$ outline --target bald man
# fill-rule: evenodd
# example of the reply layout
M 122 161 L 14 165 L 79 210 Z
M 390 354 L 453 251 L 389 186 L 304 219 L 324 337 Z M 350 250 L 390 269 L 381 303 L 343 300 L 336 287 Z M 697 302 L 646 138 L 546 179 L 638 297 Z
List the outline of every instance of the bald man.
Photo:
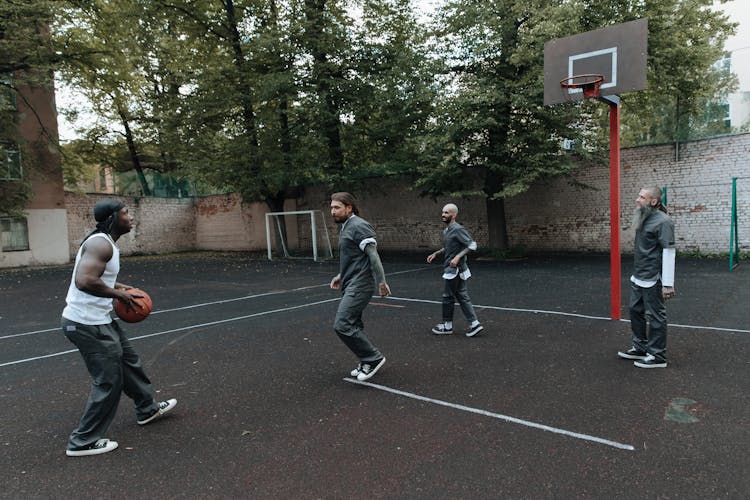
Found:
M 458 302 L 469 326 L 465 334 L 468 337 L 472 337 L 484 329 L 478 320 L 468 292 L 467 281 L 471 275 L 467 262 L 466 255 L 471 251 L 476 250 L 477 245 L 465 228 L 456 221 L 458 213 L 458 207 L 453 203 L 444 205 L 441 216 L 442 220 L 447 226 L 443 232 L 443 248 L 434 252 L 427 257 L 427 262 L 431 263 L 440 255 L 444 255 L 444 289 L 442 297 L 442 322 L 432 329 L 432 333 L 438 335 L 448 335 L 453 333 L 453 323 L 454 303 Z
M 658 187 L 644 187 L 638 194 L 633 216 L 633 225 L 635 229 L 634 250 L 634 265 L 631 280 L 630 318 L 631 322 L 631 346 L 629 350 L 617 352 L 620 358 L 634 361 L 635 366 L 641 368 L 667 368 L 667 314 L 665 301 L 675 296 L 675 260 L 676 256 L 674 226 L 662 202 L 662 190 Z

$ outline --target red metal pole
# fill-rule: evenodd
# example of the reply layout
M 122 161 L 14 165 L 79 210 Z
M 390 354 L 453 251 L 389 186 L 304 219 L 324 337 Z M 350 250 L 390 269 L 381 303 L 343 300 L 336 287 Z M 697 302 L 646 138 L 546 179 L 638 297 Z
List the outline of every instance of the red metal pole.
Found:
M 621 317 L 621 292 L 620 288 L 621 274 L 620 227 L 620 107 L 619 100 L 615 103 L 610 101 L 610 230 L 611 234 L 610 239 L 611 298 L 611 319 L 618 321 Z

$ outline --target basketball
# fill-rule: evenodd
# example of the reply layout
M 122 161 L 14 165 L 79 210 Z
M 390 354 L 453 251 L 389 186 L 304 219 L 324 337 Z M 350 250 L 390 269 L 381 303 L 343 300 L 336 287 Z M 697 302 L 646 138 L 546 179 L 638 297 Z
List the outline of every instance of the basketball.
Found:
M 152 301 L 149 295 L 142 290 L 135 288 L 127 289 L 128 293 L 142 295 L 142 297 L 133 299 L 136 305 L 135 310 L 127 308 L 126 304 L 118 299 L 113 300 L 114 309 L 118 317 L 122 320 L 129 323 L 136 323 L 145 319 L 150 313 L 152 309 Z

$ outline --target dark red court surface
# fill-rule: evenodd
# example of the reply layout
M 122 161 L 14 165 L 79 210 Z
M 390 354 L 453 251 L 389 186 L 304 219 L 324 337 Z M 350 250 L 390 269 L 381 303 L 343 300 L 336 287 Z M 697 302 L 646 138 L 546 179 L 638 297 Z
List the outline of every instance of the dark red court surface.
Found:
M 365 313 L 366 331 L 389 360 L 368 386 L 345 380 L 357 362 L 331 330 L 338 294 L 327 287 L 337 263 L 271 262 L 246 254 L 124 258 L 119 281 L 146 289 L 154 301 L 154 312 L 145 322 L 126 326 L 161 398 L 178 397 L 178 406 L 168 417 L 143 427 L 136 424 L 131 401 L 124 396 L 108 437 L 119 442 L 121 448 L 99 457 L 66 458 L 65 441 L 79 418 L 89 390 L 89 379 L 78 353 L 57 328 L 72 266 L 0 271 L 0 497 L 9 498 L 614 498 L 743 498 L 750 492 L 750 311 L 750 262 L 729 273 L 726 261 L 677 259 L 677 298 L 670 302 L 669 368 L 644 370 L 616 357 L 617 350 L 629 347 L 629 322 L 609 320 L 609 265 L 607 256 L 537 257 L 515 262 L 471 262 L 470 292 L 486 330 L 475 338 L 431 335 L 430 328 L 440 320 L 441 268 L 424 264 L 422 256 L 382 256 L 394 298 L 374 300 Z M 629 259 L 623 259 L 623 318 L 627 318 Z M 466 327 L 457 309 L 456 327 Z

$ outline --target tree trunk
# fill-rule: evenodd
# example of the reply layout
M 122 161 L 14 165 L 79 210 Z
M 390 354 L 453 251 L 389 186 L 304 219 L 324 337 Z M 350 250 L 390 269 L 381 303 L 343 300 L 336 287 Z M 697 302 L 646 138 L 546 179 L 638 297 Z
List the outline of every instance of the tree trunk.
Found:
M 130 128 L 128 119 L 123 109 L 118 106 L 118 112 L 125 130 L 125 136 L 127 145 L 133 166 L 135 170 L 144 195 L 145 196 L 151 196 L 152 193 L 149 186 L 141 165 L 131 128 Z
M 333 171 L 340 172 L 343 168 L 343 153 L 340 134 L 339 110 L 334 98 L 332 81 L 338 76 L 339 69 L 332 70 L 329 55 L 330 48 L 326 46 L 324 41 L 327 25 L 325 8 L 327 0 L 305 0 L 305 14 L 307 22 L 307 37 L 314 63 L 313 77 L 322 108 L 321 112 L 321 123 L 322 133 L 326 140 L 328 148 L 330 167 Z
M 509 246 L 508 240 L 506 216 L 505 211 L 504 199 L 492 199 L 488 197 L 486 201 L 487 223 L 488 227 L 489 247 L 494 250 L 507 250 Z
M 493 199 L 492 195 L 501 191 L 503 187 L 502 176 L 491 170 L 486 173 L 484 190 L 486 197 L 486 210 L 488 229 L 489 248 L 493 250 L 506 250 L 509 248 L 504 198 Z
M 227 25 L 230 35 L 230 43 L 234 57 L 233 60 L 237 70 L 239 96 L 242 108 L 242 114 L 245 133 L 249 141 L 248 175 L 254 178 L 258 177 L 260 169 L 258 154 L 259 144 L 256 125 L 251 83 L 248 79 L 248 71 L 246 57 L 242 47 L 242 40 L 237 22 L 236 11 L 233 0 L 225 0 L 224 5 Z

